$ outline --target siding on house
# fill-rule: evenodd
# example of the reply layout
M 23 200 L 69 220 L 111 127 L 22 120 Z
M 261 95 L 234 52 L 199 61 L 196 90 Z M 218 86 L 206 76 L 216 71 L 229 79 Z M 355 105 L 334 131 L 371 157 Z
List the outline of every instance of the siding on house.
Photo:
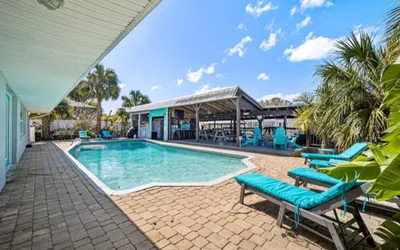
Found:
M 7 167 L 18 162 L 24 151 L 28 142 L 29 131 L 28 127 L 29 122 L 28 117 L 28 111 L 21 101 L 21 100 L 11 88 L 8 83 L 1 70 L 0 71 L 0 140 L 0 191 L 5 184 Z M 6 136 L 7 131 L 6 130 L 6 93 L 10 96 L 11 111 L 10 124 L 11 131 L 10 138 L 10 152 L 9 163 L 6 167 L 5 157 L 6 157 Z

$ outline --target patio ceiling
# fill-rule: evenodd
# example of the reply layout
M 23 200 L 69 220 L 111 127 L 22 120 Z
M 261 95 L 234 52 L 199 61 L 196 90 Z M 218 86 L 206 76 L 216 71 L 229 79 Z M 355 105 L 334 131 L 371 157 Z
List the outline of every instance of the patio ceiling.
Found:
M 0 68 L 13 90 L 21 99 L 24 105 L 32 112 L 46 113 L 52 110 L 95 65 L 113 48 L 148 14 L 154 9 L 161 0 L 121 0 L 117 1 L 105 0 L 64 0 L 64 7 L 54 10 L 49 10 L 35 0 L 22 0 L 16 1 L 0 0 Z

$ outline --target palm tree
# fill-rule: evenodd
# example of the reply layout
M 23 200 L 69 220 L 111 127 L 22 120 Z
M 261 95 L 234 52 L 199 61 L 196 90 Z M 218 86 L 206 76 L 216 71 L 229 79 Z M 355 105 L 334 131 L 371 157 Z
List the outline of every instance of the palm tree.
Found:
M 82 81 L 81 81 L 73 92 L 77 92 L 80 93 L 76 95 L 73 93 L 74 96 L 78 96 L 83 97 L 81 101 L 91 99 L 95 101 L 97 105 L 96 130 L 99 134 L 101 131 L 102 105 L 102 101 L 113 100 L 117 100 L 119 96 L 120 92 L 120 87 L 118 86 L 119 80 L 117 75 L 114 70 L 109 68 L 105 69 L 102 64 L 97 64 L 92 72 L 90 72 L 86 78 Z
M 117 122 L 121 122 L 122 126 L 122 134 L 125 135 L 126 133 L 126 126 L 130 117 L 130 114 L 123 108 L 118 108 L 116 114 L 115 113 L 116 118 L 115 121 Z
M 274 106 L 281 106 L 293 104 L 290 101 L 282 99 L 278 97 L 274 97 L 268 100 L 264 100 L 260 101 L 261 106 L 265 107 Z
M 385 47 L 375 47 L 373 36 L 362 31 L 358 33 L 352 32 L 349 36 L 335 44 L 336 48 L 335 52 L 336 58 L 331 61 L 326 61 L 317 67 L 315 75 L 320 82 L 311 105 L 307 105 L 305 109 L 301 112 L 303 116 L 298 116 L 298 123 L 300 123 L 306 113 L 309 124 L 319 124 L 314 127 L 315 132 L 324 139 L 334 141 L 339 149 L 345 148 L 358 141 L 377 142 L 386 129 L 389 109 L 381 106 L 384 99 L 384 90 L 382 77 L 384 72 L 393 61 L 389 56 Z
M 123 102 L 122 107 L 127 108 L 128 108 L 140 105 L 151 103 L 151 102 L 148 96 L 143 94 L 142 94 L 140 90 L 132 90 L 129 92 L 129 96 L 122 96 L 121 98 Z
M 64 99 L 47 115 L 43 117 L 42 118 L 42 137 L 45 139 L 50 139 L 50 127 L 52 122 L 56 119 L 72 119 L 73 117 L 73 108 L 69 105 L 68 101 Z

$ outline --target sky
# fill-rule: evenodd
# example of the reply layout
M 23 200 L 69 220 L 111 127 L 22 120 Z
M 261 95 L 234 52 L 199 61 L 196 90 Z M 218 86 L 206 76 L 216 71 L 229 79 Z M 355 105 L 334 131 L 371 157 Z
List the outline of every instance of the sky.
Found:
M 315 67 L 327 60 L 334 59 L 333 51 L 335 41 L 344 37 L 352 31 L 364 30 L 374 33 L 378 45 L 385 27 L 384 21 L 387 11 L 394 7 L 394 0 L 273 0 L 269 1 L 211 0 L 163 0 L 140 24 L 117 45 L 102 61 L 105 67 L 114 69 L 120 78 L 121 95 L 128 95 L 130 90 L 139 90 L 150 97 L 152 102 L 238 85 L 257 100 L 268 99 L 276 96 L 292 101 L 302 92 L 315 90 L 319 81 L 313 77 Z M 120 108 L 122 101 L 105 101 L 103 107 L 106 112 Z

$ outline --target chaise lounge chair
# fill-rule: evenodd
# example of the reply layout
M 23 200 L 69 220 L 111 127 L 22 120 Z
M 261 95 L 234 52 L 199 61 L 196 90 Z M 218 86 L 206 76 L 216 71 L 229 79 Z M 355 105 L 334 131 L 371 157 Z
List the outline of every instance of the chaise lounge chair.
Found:
M 323 168 L 332 167 L 336 164 L 345 163 L 350 162 L 346 160 L 330 159 L 329 161 L 320 160 L 316 159 L 309 161 L 309 167 L 314 168 L 318 168 L 316 167 Z
M 328 161 L 331 159 L 349 161 L 356 157 L 356 156 L 362 152 L 368 147 L 368 143 L 356 143 L 349 148 L 345 151 L 338 155 L 330 154 L 307 153 L 303 153 L 301 154 L 305 159 L 305 164 L 310 160 L 316 160 L 314 159 Z
M 355 199 L 363 194 L 369 187 L 371 183 L 348 182 L 350 183 L 341 182 L 335 185 L 323 192 L 319 193 L 299 187 L 294 186 L 267 176 L 256 173 L 252 173 L 234 177 L 241 186 L 239 203 L 243 204 L 245 195 L 256 194 L 277 205 L 280 207 L 277 220 L 277 225 L 282 227 L 283 219 L 285 218 L 295 223 L 295 228 L 300 226 L 334 243 L 338 249 L 348 249 L 350 244 L 355 237 L 361 233 L 363 235 L 362 239 L 355 243 L 352 247 L 355 247 L 365 240 L 370 246 L 375 246 L 374 241 L 365 224 L 354 202 Z M 327 229 L 329 234 L 325 234 L 300 222 L 300 217 L 314 222 Z M 340 222 L 336 209 L 342 207 L 344 211 L 348 210 L 354 218 L 345 223 Z M 332 210 L 336 218 L 329 218 L 326 214 Z M 289 212 L 294 213 L 294 219 L 285 214 Z M 352 225 L 357 222 L 358 229 Z M 250 192 L 246 194 L 246 189 Z M 348 206 L 351 202 L 353 206 Z M 354 229 L 351 233 L 350 229 Z
M 86 131 L 80 131 L 79 130 L 78 135 L 80 139 L 84 139 L 88 140 L 92 138 L 89 136 L 88 135 Z
M 112 139 L 113 137 L 108 130 L 103 130 L 102 133 L 103 138 L 108 139 Z
M 341 182 L 342 181 L 330 176 L 312 169 L 301 167 L 299 167 L 288 171 L 288 176 L 295 179 L 295 186 L 305 186 L 309 183 L 318 186 L 325 187 L 329 188 Z M 400 198 L 394 198 L 389 201 L 396 204 L 398 208 L 396 210 L 395 208 L 386 206 L 373 204 L 369 204 L 369 206 L 375 207 L 389 211 L 393 212 L 397 212 L 400 208 Z

